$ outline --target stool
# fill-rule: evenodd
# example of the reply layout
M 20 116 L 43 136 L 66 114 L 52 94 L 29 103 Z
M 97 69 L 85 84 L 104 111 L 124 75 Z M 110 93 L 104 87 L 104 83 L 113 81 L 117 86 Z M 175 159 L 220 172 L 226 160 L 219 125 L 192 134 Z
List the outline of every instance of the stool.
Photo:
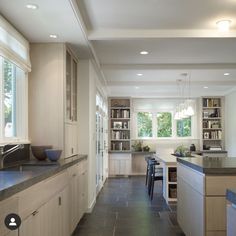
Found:
M 146 177 L 145 184 L 147 187 L 148 179 L 149 165 L 149 160 L 154 160 L 156 159 L 152 157 L 154 156 L 145 156 L 145 160 L 147 164 L 146 173 Z
M 151 201 L 153 198 L 154 187 L 155 181 L 161 180 L 163 185 L 163 168 L 157 167 L 157 166 L 161 164 L 156 161 L 150 160 L 149 162 L 150 166 L 149 175 L 148 193 L 150 197 Z

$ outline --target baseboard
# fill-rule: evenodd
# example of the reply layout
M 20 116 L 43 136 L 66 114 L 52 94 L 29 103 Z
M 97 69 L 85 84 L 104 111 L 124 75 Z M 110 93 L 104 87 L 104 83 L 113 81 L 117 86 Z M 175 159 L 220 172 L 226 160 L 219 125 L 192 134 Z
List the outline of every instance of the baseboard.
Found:
M 86 212 L 87 213 L 91 213 L 92 212 L 94 207 L 96 203 L 96 196 L 88 208 Z

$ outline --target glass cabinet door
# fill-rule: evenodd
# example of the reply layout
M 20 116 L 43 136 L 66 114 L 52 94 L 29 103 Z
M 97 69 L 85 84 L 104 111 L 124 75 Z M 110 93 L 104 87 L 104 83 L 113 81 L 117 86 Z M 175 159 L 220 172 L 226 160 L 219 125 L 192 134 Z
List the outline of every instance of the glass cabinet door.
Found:
M 73 70 L 72 83 L 72 121 L 77 121 L 77 62 L 74 60 L 73 59 L 72 66 Z
M 71 72 L 71 56 L 69 52 L 67 50 L 66 55 L 66 120 L 71 120 L 72 118 L 71 110 L 72 104 L 71 93 L 71 89 L 72 85 L 71 80 L 72 73 Z

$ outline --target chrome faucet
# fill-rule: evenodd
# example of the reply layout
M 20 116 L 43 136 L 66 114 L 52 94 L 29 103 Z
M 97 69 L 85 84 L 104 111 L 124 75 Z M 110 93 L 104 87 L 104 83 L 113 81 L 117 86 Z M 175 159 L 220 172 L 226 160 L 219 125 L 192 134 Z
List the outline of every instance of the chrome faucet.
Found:
M 9 149 L 5 151 L 4 152 L 4 147 L 7 145 L 1 145 L 0 148 L 0 169 L 4 168 L 4 161 L 7 156 L 12 153 L 16 151 L 17 150 L 22 149 L 24 148 L 24 144 L 19 144 L 17 145 L 16 145 Z

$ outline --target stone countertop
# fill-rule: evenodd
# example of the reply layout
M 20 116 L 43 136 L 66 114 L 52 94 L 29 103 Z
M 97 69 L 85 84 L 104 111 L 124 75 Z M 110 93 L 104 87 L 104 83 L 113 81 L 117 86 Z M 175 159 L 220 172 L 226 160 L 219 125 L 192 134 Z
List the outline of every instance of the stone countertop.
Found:
M 145 154 L 143 155 L 154 154 L 155 152 L 156 151 L 151 151 L 147 152 L 143 151 L 129 151 L 131 150 L 127 151 L 122 151 L 116 150 L 118 151 L 109 151 L 110 154 L 114 153 L 118 153 L 123 154 L 121 153 L 126 153 L 135 154 L 133 155 L 138 154 Z
M 177 158 L 177 161 L 182 164 L 187 166 L 195 170 L 204 174 L 211 175 L 236 175 L 236 158 L 230 157 L 218 157 L 220 158 L 214 157 L 202 157 L 198 156 L 200 157 L 186 158 Z
M 11 170 L 11 169 L 0 170 L 0 201 L 1 201 L 39 182 L 50 177 L 63 170 L 79 162 L 88 157 L 85 155 L 77 155 L 72 157 L 64 159 L 60 159 L 59 161 L 52 165 L 49 164 L 52 162 L 42 161 L 30 161 L 23 164 L 28 165 L 28 171 Z M 30 171 L 30 164 L 38 164 L 41 165 L 37 168 L 34 167 Z
M 169 155 L 165 154 L 167 155 L 161 155 L 156 158 L 158 160 L 159 160 L 164 163 L 168 165 L 176 165 L 177 161 L 176 159 L 177 159 L 176 157 L 170 154 Z

